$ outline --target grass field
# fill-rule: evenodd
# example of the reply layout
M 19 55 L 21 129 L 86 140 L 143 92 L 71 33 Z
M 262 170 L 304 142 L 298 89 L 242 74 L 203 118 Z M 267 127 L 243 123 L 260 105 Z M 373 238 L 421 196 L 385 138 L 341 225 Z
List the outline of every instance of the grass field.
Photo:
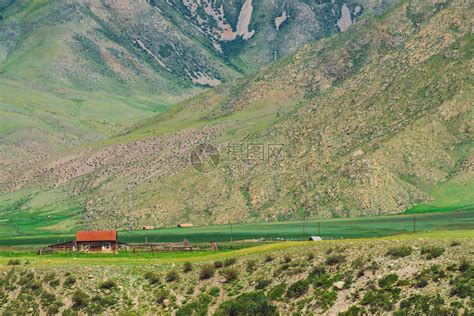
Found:
M 213 251 L 154 253 L 128 253 L 122 252 L 116 255 L 106 254 L 93 254 L 59 253 L 39 256 L 35 253 L 31 251 L 11 250 L 0 249 L 0 267 L 5 264 L 12 258 L 17 258 L 29 265 L 37 265 L 41 266 L 48 265 L 68 266 L 79 265 L 134 265 L 151 264 L 155 265 L 160 264 L 180 264 L 188 261 L 197 263 L 215 260 L 224 260 L 227 258 L 235 257 L 240 258 L 246 256 L 259 255 L 287 250 L 303 250 L 306 248 L 313 248 L 316 242 L 304 241 L 285 241 L 283 242 L 274 242 L 262 244 L 257 244 L 253 246 L 249 244 L 240 246 L 239 249 L 230 249 L 225 247 L 217 252 Z M 388 241 L 407 241 L 428 239 L 433 241 L 440 240 L 474 239 L 474 230 L 439 230 L 441 231 L 422 232 L 377 238 L 359 238 L 348 240 L 324 240 L 317 243 L 319 249 L 328 249 L 334 247 L 342 246 L 346 244 L 354 244 L 387 240 Z
M 229 225 L 221 225 L 184 228 L 167 228 L 145 231 L 119 232 L 119 240 L 125 242 L 180 242 L 185 238 L 193 243 L 204 243 L 214 240 L 220 242 L 234 241 L 251 239 L 282 240 L 304 240 L 313 235 L 320 235 L 325 239 L 356 238 L 368 238 L 389 236 L 410 233 L 414 231 L 421 232 L 455 230 L 474 230 L 474 211 L 461 211 L 459 212 L 441 212 L 415 215 L 415 228 L 413 215 L 399 215 L 375 217 L 364 217 L 341 219 L 321 220 L 318 227 L 318 221 L 312 220 L 306 224 L 302 221 L 264 223 L 252 223 Z M 47 233 L 43 234 L 28 234 L 17 236 L 0 236 L 0 246 L 39 246 L 61 242 L 74 239 L 74 234 L 60 234 Z
M 29 251 L 12 251 L 0 250 L 0 273 L 4 276 L 2 280 L 3 302 L 0 306 L 0 314 L 40 314 L 40 308 L 46 314 L 67 314 L 146 315 L 191 315 L 195 311 L 202 311 L 202 315 L 212 314 L 245 295 L 261 293 L 261 300 L 278 308 L 279 314 L 335 315 L 355 305 L 364 310 L 371 310 L 360 314 L 388 314 L 405 306 L 414 293 L 426 301 L 423 306 L 428 313 L 397 313 L 401 315 L 424 314 L 433 315 L 431 305 L 442 310 L 438 315 L 452 315 L 471 314 L 471 297 L 463 295 L 473 289 L 469 278 L 472 270 L 471 251 L 474 239 L 474 230 L 440 230 L 436 231 L 404 234 L 389 237 L 324 240 L 319 242 L 301 241 L 272 242 L 235 250 L 150 254 L 57 254 L 38 256 Z M 396 294 L 374 299 L 368 299 L 381 292 Z M 302 289 L 296 297 L 291 294 L 295 288 Z M 267 314 L 249 312 L 245 315 Z M 32 305 L 37 296 L 39 303 Z M 222 315 L 231 315 L 239 313 L 223 313 Z M 430 297 L 437 297 L 434 304 Z M 433 258 L 426 255 L 436 253 Z M 384 305 L 379 307 L 381 299 Z

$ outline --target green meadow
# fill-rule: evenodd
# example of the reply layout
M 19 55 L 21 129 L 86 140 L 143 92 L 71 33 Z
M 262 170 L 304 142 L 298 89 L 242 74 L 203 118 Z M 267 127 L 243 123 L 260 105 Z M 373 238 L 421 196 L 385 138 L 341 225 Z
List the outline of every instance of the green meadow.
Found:
M 319 235 L 324 239 L 343 239 L 384 237 L 416 232 L 424 232 L 458 230 L 474 230 L 474 211 L 459 211 L 457 212 L 439 212 L 413 215 L 409 214 L 373 217 L 341 218 L 337 219 L 321 220 L 312 219 L 306 222 L 300 221 L 273 222 L 263 223 L 244 223 L 229 225 L 217 225 L 186 228 L 165 228 L 153 230 L 127 231 L 119 231 L 119 241 L 132 243 L 151 242 L 180 242 L 186 239 L 192 243 L 207 243 L 211 241 L 223 242 L 259 239 L 268 241 L 291 240 L 305 240 L 314 235 Z M 37 247 L 66 241 L 74 239 L 74 232 L 64 233 L 38 233 L 23 232 L 17 235 L 9 234 L 0 234 L 0 246 L 18 246 Z M 0 222 L 0 232 L 2 227 L 9 224 Z
M 100 265 L 112 265 L 137 266 L 152 264 L 156 266 L 170 264 L 181 264 L 187 261 L 196 263 L 203 262 L 208 262 L 214 260 L 223 260 L 229 258 L 238 258 L 272 253 L 283 250 L 296 250 L 313 249 L 316 244 L 323 250 L 344 245 L 382 241 L 404 241 L 421 240 L 425 239 L 434 241 L 447 240 L 474 239 L 474 230 L 445 230 L 411 233 L 407 233 L 398 235 L 379 238 L 367 238 L 324 240 L 320 242 L 302 241 L 287 241 L 249 244 L 236 243 L 236 249 L 233 249 L 227 244 L 218 251 L 175 252 L 157 253 L 131 253 L 121 252 L 115 255 L 107 254 L 94 254 L 60 253 L 39 256 L 34 251 L 27 251 L 19 249 L 11 250 L 0 249 L 0 269 L 12 259 L 19 259 L 21 264 L 36 266 L 70 266 L 79 265 L 83 266 Z

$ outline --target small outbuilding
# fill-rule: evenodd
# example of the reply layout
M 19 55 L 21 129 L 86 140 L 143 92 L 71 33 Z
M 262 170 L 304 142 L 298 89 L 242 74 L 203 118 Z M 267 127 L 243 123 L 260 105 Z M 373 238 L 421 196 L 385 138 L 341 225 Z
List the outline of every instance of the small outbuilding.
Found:
M 308 240 L 311 241 L 322 241 L 322 238 L 319 236 L 310 236 Z
M 177 225 L 177 227 L 182 228 L 188 228 L 193 227 L 193 224 L 189 223 L 181 223 Z

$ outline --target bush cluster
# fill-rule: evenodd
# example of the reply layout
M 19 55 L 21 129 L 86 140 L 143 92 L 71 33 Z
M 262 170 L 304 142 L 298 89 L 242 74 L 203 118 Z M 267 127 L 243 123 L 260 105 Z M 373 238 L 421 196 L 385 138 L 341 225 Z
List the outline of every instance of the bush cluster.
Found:
M 309 286 L 309 282 L 306 280 L 299 280 L 289 286 L 287 290 L 286 295 L 288 298 L 298 298 L 305 294 L 308 290 Z
M 262 292 L 249 292 L 240 295 L 234 299 L 229 300 L 221 304 L 216 312 L 216 315 L 278 315 L 277 309 L 267 298 Z
M 174 270 L 171 270 L 167 272 L 165 276 L 165 281 L 168 282 L 173 282 L 179 280 L 179 276 L 178 272 Z
M 421 250 L 421 254 L 424 255 L 427 260 L 430 260 L 436 258 L 440 256 L 444 253 L 445 250 L 444 247 L 438 246 L 423 246 Z
M 199 278 L 200 280 L 204 280 L 209 279 L 213 277 L 215 273 L 215 267 L 212 265 L 207 264 L 209 265 L 204 265 L 201 269 L 199 274 Z
M 412 253 L 413 249 L 409 246 L 401 246 L 397 247 L 393 247 L 387 250 L 387 256 L 389 256 L 396 259 L 396 258 L 400 258 L 408 256 Z
M 151 271 L 149 271 L 144 274 L 144 278 L 148 281 L 150 285 L 154 285 L 162 283 L 161 282 L 160 276 L 155 272 Z

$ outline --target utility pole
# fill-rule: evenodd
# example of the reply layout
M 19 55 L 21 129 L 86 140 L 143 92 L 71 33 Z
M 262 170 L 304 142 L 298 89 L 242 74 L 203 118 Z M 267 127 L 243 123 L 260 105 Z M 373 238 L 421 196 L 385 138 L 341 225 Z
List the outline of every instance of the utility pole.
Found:
M 303 210 L 303 234 L 304 236 L 307 232 L 307 221 L 308 223 L 306 210 L 304 207 Z
M 128 212 L 127 217 L 128 227 L 129 233 L 130 233 L 132 229 L 131 218 L 132 208 L 133 210 L 132 192 L 133 188 L 132 187 L 132 183 L 129 183 L 128 188 Z

